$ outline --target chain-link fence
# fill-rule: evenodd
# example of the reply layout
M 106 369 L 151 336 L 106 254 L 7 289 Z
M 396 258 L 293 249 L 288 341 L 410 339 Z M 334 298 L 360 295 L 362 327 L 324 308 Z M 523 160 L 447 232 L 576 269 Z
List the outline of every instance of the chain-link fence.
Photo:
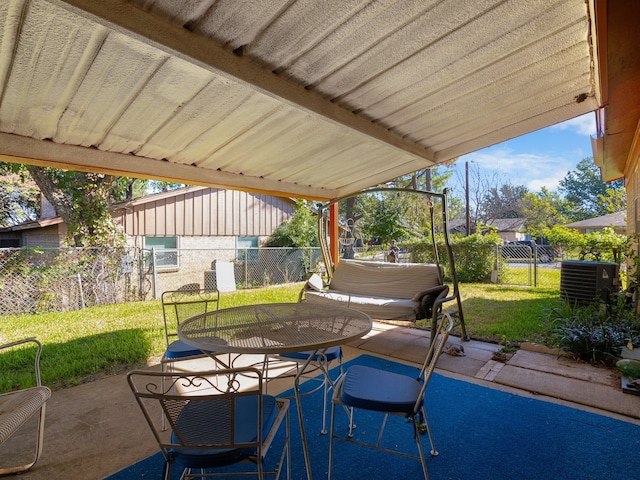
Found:
M 562 260 L 575 260 L 584 259 L 584 255 L 579 248 L 569 248 L 561 246 L 543 245 L 522 241 L 524 242 L 513 242 L 502 245 L 483 244 L 479 245 L 465 244 L 454 244 L 453 249 L 455 256 L 458 279 L 462 282 L 489 282 L 497 284 L 527 286 L 560 286 L 561 264 Z M 434 262 L 433 247 L 417 246 L 400 247 L 399 262 Z M 361 260 L 386 261 L 388 250 L 379 246 L 353 248 L 354 258 Z M 446 260 L 446 248 L 439 244 L 438 249 L 441 262 L 445 269 L 445 277 L 451 277 Z
M 152 295 L 157 298 L 163 291 L 183 289 L 198 285 L 202 288 L 217 287 L 219 266 L 220 261 L 232 267 L 232 281 L 237 289 L 297 282 L 306 279 L 309 272 L 318 270 L 321 262 L 320 248 L 267 248 L 217 249 L 190 249 L 145 251 L 146 262 L 151 275 L 144 280 L 149 286 Z M 173 254 L 173 258 L 166 257 Z
M 40 313 L 38 312 L 74 310 L 90 306 L 119 303 L 139 298 L 145 294 L 140 289 L 140 254 L 134 249 L 111 249 L 107 248 L 93 249 L 71 248 L 67 249 L 0 249 L 0 314 Z
M 163 291 L 197 286 L 201 289 L 216 285 L 216 262 L 221 261 L 232 265 L 233 282 L 237 288 L 282 284 L 304 280 L 310 270 L 320 270 L 321 256 L 318 248 L 261 248 L 196 250 L 180 249 L 145 250 L 134 248 L 13 249 L 0 249 L 0 315 L 76 310 L 88 307 L 159 297 Z
M 560 286 L 562 261 L 569 260 L 600 261 L 618 263 L 621 270 L 625 270 L 624 262 L 617 255 L 616 251 L 598 252 L 592 249 L 586 251 L 578 247 L 573 247 L 549 245 L 539 245 L 532 242 L 512 242 L 504 245 L 496 246 L 497 283 L 508 285 L 539 286 Z
M 75 310 L 93 306 L 118 303 L 159 297 L 163 291 L 196 287 L 205 288 L 218 285 L 216 262 L 223 262 L 230 267 L 235 288 L 246 288 L 303 281 L 311 271 L 323 272 L 322 258 L 319 248 L 275 248 L 144 250 L 136 248 L 77 249 L 0 249 L 0 315 Z M 538 286 L 559 286 L 561 260 L 580 259 L 580 252 L 554 246 L 496 245 L 482 269 L 491 275 L 483 274 L 485 280 L 500 284 Z M 378 246 L 353 248 L 353 257 L 364 260 L 385 261 L 387 252 Z M 467 263 L 465 256 L 473 258 L 488 257 L 485 253 L 457 251 L 456 258 L 460 257 L 458 276 Z M 401 248 L 399 262 L 416 261 L 414 253 Z
M 577 258 L 573 252 L 556 246 L 546 245 L 539 245 L 532 242 L 528 243 L 519 243 L 514 242 L 496 247 L 497 281 L 502 284 L 534 286 L 547 285 L 552 282 L 559 282 L 559 272 L 562 260 Z

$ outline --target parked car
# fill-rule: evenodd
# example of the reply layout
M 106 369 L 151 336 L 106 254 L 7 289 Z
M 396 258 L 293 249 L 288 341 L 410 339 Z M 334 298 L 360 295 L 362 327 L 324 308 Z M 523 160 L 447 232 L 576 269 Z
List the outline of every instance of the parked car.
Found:
M 505 243 L 502 248 L 502 257 L 509 260 L 515 260 L 524 259 L 528 261 L 532 261 L 536 260 L 541 263 L 552 263 L 558 258 L 559 253 L 556 247 L 549 245 L 536 244 L 533 240 L 520 240 Z

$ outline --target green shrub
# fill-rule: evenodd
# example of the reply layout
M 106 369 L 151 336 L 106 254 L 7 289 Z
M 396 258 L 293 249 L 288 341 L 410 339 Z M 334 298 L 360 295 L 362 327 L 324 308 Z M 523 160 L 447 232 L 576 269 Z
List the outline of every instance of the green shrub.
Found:
M 451 237 L 452 250 L 454 256 L 458 281 L 468 283 L 476 283 L 489 282 L 496 263 L 496 244 L 501 242 L 500 237 L 496 234 L 483 235 L 479 234 L 474 234 L 469 236 L 463 236 L 455 235 Z M 425 263 L 433 263 L 435 259 L 431 242 L 423 241 L 411 245 L 412 262 Z M 450 279 L 450 273 L 448 269 L 448 252 L 443 242 L 438 244 L 438 253 L 441 265 L 445 266 L 445 276 Z
M 636 316 L 632 305 L 626 302 L 623 296 L 617 296 L 607 305 L 598 302 L 587 306 L 572 306 L 564 301 L 558 309 L 551 312 L 552 327 L 551 336 L 552 342 L 562 350 L 571 353 L 586 362 L 613 365 L 619 359 L 623 346 L 631 344 L 635 347 L 640 347 L 640 321 Z
M 456 270 L 459 281 L 467 283 L 488 282 L 491 280 L 491 274 L 494 269 L 495 263 L 495 254 L 496 248 L 495 244 L 453 244 L 452 248 L 456 262 Z

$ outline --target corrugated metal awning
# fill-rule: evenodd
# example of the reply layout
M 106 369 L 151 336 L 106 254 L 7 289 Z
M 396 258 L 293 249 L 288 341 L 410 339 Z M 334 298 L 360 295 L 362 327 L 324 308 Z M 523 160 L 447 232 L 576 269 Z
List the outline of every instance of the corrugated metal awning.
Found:
M 335 198 L 565 120 L 599 108 L 599 89 L 589 4 L 582 1 L 520 0 L 379 1 L 249 0 L 4 0 L 0 5 L 0 160 L 56 166 L 319 199 Z

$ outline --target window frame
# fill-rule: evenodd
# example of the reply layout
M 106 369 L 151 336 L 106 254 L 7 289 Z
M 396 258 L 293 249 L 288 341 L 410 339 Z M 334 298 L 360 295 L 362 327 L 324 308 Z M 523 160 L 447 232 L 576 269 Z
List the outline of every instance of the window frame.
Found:
M 179 236 L 144 236 L 144 249 L 150 252 L 150 257 L 155 252 L 154 265 L 157 270 L 175 270 L 180 268 L 179 249 Z M 150 239 L 161 239 L 165 240 L 164 245 L 160 244 L 160 245 L 153 243 L 163 243 L 160 241 L 151 241 L 152 245 L 148 245 Z M 168 242 L 173 246 L 166 247 Z M 151 262 L 149 259 L 147 265 Z M 170 261 L 173 257 L 174 261 Z
M 259 249 L 259 236 L 236 236 L 236 261 L 252 263 L 258 262 L 259 258 L 258 248 Z

